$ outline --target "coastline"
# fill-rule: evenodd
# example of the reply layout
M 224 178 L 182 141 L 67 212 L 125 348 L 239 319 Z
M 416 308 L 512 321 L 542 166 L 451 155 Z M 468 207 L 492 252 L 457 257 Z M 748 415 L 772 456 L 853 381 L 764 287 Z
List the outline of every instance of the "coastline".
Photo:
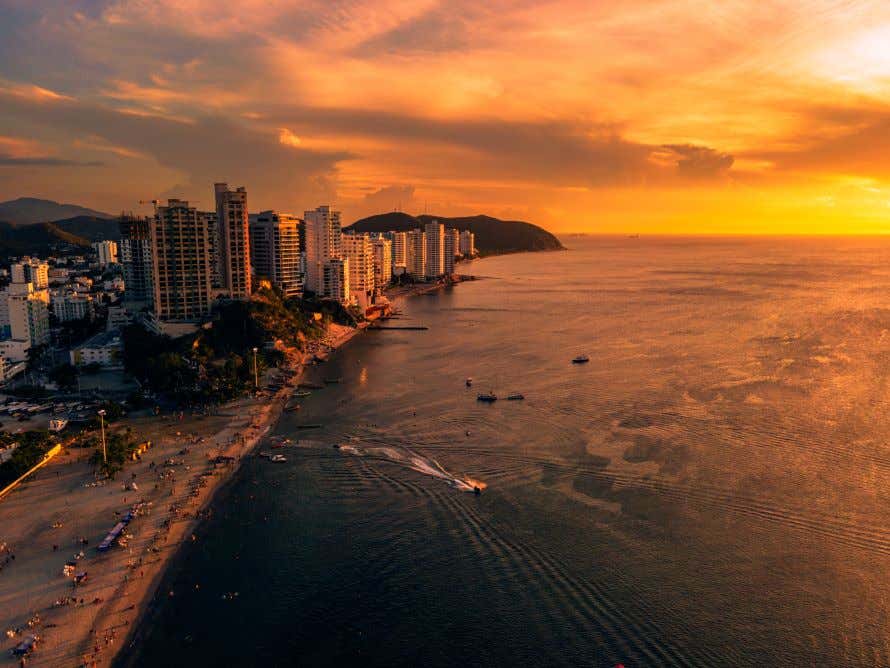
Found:
M 356 328 L 331 324 L 324 342 L 311 345 L 285 369 L 269 372 L 284 386 L 272 393 L 228 402 L 212 416 L 129 418 L 115 425 L 114 429 L 130 427 L 154 443 L 141 462 L 128 464 L 116 480 L 97 485 L 85 450 L 66 451 L 0 504 L 0 546 L 5 542 L 16 559 L 0 572 L 0 631 L 19 631 L 7 636 L 6 651 L 33 633 L 41 637 L 32 659 L 42 665 L 103 666 L 130 662 L 158 601 L 159 590 L 185 544 L 199 539 L 201 522 L 234 480 L 244 458 L 251 455 L 276 426 L 307 367 L 323 348 L 323 359 L 353 339 L 368 326 L 364 323 Z M 126 528 L 127 544 L 99 554 L 94 545 L 136 501 L 144 502 L 142 513 Z M 414 296 L 443 289 L 451 284 L 418 284 L 390 296 L 393 304 Z M 74 589 L 71 579 L 62 575 L 62 566 L 80 553 L 76 569 L 88 572 L 88 580 Z M 8 651 L 0 653 L 0 666 L 18 664 Z M 131 480 L 139 484 L 139 492 L 124 489 Z M 217 457 L 231 458 L 224 464 L 214 463 Z

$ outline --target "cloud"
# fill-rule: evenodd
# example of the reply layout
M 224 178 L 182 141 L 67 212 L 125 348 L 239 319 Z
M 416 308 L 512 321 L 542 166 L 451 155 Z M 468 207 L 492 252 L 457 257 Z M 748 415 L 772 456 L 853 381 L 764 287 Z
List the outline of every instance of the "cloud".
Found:
M 100 161 L 93 161 L 85 162 L 73 160 L 49 157 L 14 157 L 0 154 L 0 167 L 7 167 L 11 166 L 18 167 L 96 167 L 105 165 Z
M 718 151 L 709 147 L 687 144 L 661 145 L 671 159 L 675 159 L 678 172 L 681 176 L 695 178 L 712 178 L 725 175 L 735 162 L 732 155 Z

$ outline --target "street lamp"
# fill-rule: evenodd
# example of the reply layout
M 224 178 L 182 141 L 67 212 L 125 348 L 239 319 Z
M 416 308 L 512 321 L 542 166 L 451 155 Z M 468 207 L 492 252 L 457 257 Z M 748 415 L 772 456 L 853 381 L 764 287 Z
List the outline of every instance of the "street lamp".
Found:
M 100 419 L 101 439 L 102 443 L 103 463 L 107 465 L 107 460 L 106 443 L 104 427 L 104 417 L 106 414 L 106 410 L 101 408 L 98 412 Z
M 255 390 L 258 390 L 258 381 L 257 360 L 257 356 L 258 348 L 253 346 L 254 366 L 255 386 Z

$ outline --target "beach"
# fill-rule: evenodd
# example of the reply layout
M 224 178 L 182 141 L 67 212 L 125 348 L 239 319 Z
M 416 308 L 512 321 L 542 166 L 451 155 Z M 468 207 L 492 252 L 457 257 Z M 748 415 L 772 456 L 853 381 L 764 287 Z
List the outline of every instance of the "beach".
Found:
M 316 356 L 324 356 L 347 342 L 362 329 L 330 324 L 324 341 L 310 344 L 299 360 L 287 370 L 270 370 L 263 382 L 283 385 L 278 391 L 262 390 L 257 397 L 242 398 L 224 405 L 212 415 L 171 414 L 123 419 L 108 428 L 111 432 L 128 428 L 151 445 L 138 462 L 129 462 L 113 481 L 98 478 L 88 460 L 91 450 L 67 449 L 0 503 L 0 565 L 0 631 L 5 641 L 0 666 L 20 663 L 9 651 L 32 634 L 40 639 L 28 663 L 49 666 L 108 666 L 134 630 L 161 581 L 166 566 L 184 541 L 201 540 L 196 530 L 215 494 L 271 429 L 293 393 L 306 365 Z M 101 538 L 131 509 L 136 516 L 123 532 L 126 547 L 114 546 L 106 552 L 96 551 Z M 87 574 L 76 587 L 73 578 L 62 573 L 67 561 L 73 565 L 72 574 Z
M 210 415 L 173 413 L 157 416 L 127 417 L 108 427 L 110 433 L 130 428 L 140 441 L 152 444 L 138 462 L 129 462 L 113 481 L 99 478 L 88 461 L 91 450 L 66 449 L 0 503 L 0 629 L 5 639 L 0 666 L 19 664 L 9 651 L 33 634 L 38 640 L 35 651 L 26 658 L 29 664 L 51 666 L 109 666 L 119 652 L 138 638 L 138 628 L 155 596 L 174 595 L 158 591 L 166 569 L 182 544 L 200 539 L 199 523 L 212 511 L 211 500 L 275 425 L 290 400 L 307 366 L 326 357 L 364 330 L 368 322 L 355 328 L 331 323 L 323 340 L 309 343 L 301 354 L 289 350 L 287 368 L 270 370 L 262 380 L 259 396 L 242 398 L 223 405 Z M 96 551 L 101 540 L 129 511 L 136 515 L 123 531 L 125 547 L 114 544 L 107 552 Z M 390 299 L 395 305 L 412 296 L 443 288 L 443 284 L 424 284 L 395 289 Z M 72 564 L 71 574 L 62 574 L 66 563 Z M 75 573 L 87 576 L 75 586 Z

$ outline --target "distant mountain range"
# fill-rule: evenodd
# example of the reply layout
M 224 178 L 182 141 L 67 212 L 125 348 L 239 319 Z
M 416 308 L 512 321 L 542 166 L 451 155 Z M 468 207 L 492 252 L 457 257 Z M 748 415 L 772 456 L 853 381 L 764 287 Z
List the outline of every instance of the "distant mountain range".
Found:
M 481 215 L 466 217 L 448 217 L 428 215 L 413 216 L 402 212 L 392 212 L 372 216 L 359 220 L 345 229 L 359 232 L 405 231 L 423 227 L 430 221 L 437 220 L 447 227 L 474 232 L 476 248 L 481 256 L 522 252 L 561 250 L 565 249 L 554 235 L 535 225 L 524 221 L 504 221 L 489 216 Z
M 101 219 L 110 219 L 115 216 L 76 205 L 70 204 L 63 204 L 50 200 L 24 197 L 0 203 L 0 221 L 18 225 L 26 225 L 51 222 L 83 216 Z

